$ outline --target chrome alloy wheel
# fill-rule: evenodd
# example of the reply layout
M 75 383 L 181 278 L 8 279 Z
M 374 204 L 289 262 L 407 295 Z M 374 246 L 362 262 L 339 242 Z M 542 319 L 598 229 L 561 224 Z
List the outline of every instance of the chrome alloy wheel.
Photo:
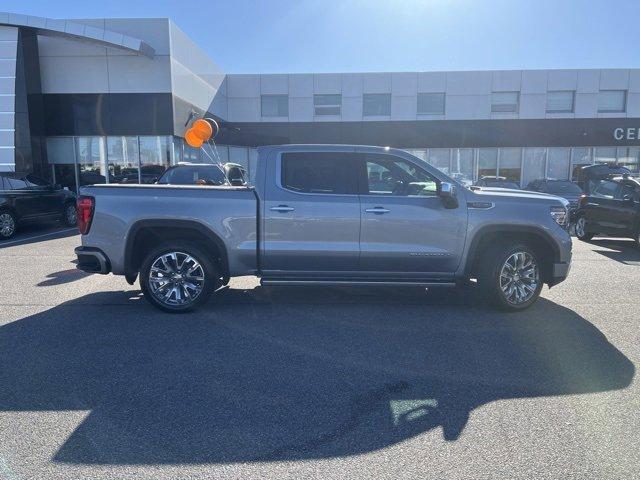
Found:
M 12 216 L 8 213 L 0 214 L 0 236 L 5 238 L 9 238 L 15 231 L 15 222 Z
M 184 306 L 194 301 L 203 291 L 205 280 L 204 270 L 200 263 L 189 254 L 175 251 L 161 254 L 152 264 L 149 273 L 149 284 L 152 295 L 161 303 L 171 307 Z
M 586 221 L 584 216 L 580 216 L 577 220 L 575 226 L 575 228 L 576 236 L 580 238 L 585 236 Z
M 520 251 L 514 253 L 507 258 L 501 269 L 499 282 L 503 295 L 508 302 L 514 305 L 520 305 L 530 300 L 536 293 L 539 283 L 539 272 L 533 256 L 529 253 L 525 251 Z

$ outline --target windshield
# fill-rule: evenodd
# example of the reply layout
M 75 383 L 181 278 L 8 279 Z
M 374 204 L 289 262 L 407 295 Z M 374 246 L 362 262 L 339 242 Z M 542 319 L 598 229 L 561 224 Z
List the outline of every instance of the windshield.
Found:
M 228 184 L 225 176 L 218 166 L 212 165 L 210 166 L 180 166 L 169 169 L 165 173 L 158 181 L 159 184 L 197 185 L 224 185 Z
M 548 182 L 547 187 L 548 193 L 559 195 L 580 195 L 582 192 L 581 188 L 577 185 L 571 182 Z

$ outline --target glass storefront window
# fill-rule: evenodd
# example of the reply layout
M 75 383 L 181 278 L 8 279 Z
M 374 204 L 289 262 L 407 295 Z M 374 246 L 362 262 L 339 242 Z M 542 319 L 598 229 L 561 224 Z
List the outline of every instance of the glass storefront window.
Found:
M 581 167 L 586 166 L 592 164 L 591 149 L 587 147 L 577 147 L 572 149 L 571 158 L 571 181 L 578 181 L 578 173 Z
M 498 148 L 482 148 L 478 150 L 478 180 L 485 176 L 497 176 L 497 160 Z
M 548 155 L 547 178 L 562 180 L 567 180 L 569 177 L 570 155 L 570 148 L 548 148 Z
M 116 136 L 118 137 L 107 137 L 107 161 L 110 183 L 139 183 L 139 172 L 138 168 L 139 164 L 138 137 Z
M 596 147 L 594 150 L 594 163 L 616 163 L 617 154 L 616 147 Z
M 427 154 L 427 162 L 445 173 L 449 174 L 450 164 L 450 149 L 436 148 L 438 149 L 428 149 Z
M 622 166 L 629 168 L 632 172 L 637 173 L 639 172 L 640 147 L 619 147 L 617 154 L 617 163 Z
M 106 173 L 103 137 L 75 137 L 76 156 L 78 173 L 78 178 L 80 186 L 86 185 L 106 183 Z
M 451 173 L 452 177 L 467 185 L 471 185 L 474 180 L 474 149 L 453 149 L 452 160 L 452 171 Z
M 405 151 L 418 158 L 426 162 L 427 156 L 426 149 L 405 149 Z
M 46 142 L 47 152 L 47 158 L 49 163 L 52 167 L 52 181 L 75 192 L 76 188 L 76 183 L 74 167 L 75 163 L 75 146 L 73 137 L 49 137 Z
M 162 174 L 171 163 L 171 153 L 169 141 L 169 137 L 159 136 L 139 136 L 140 164 L 141 179 L 142 183 L 155 183 Z
M 522 148 L 500 148 L 499 167 L 499 176 L 505 177 L 509 181 L 520 184 L 522 164 Z
M 532 181 L 545 178 L 546 164 L 546 148 L 524 148 L 523 155 L 523 167 L 524 169 L 523 174 L 522 185 L 525 189 Z

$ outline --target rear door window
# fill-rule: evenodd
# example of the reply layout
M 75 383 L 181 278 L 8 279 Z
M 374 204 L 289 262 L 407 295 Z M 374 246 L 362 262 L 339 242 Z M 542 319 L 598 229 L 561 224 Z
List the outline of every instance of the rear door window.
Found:
M 293 152 L 281 154 L 281 186 L 289 190 L 300 193 L 321 194 L 357 194 L 357 177 L 355 173 L 355 154 L 348 152 Z
M 593 194 L 598 197 L 613 199 L 616 195 L 619 185 L 618 183 L 608 180 L 602 180 L 597 186 Z
M 27 189 L 28 187 L 27 183 L 24 179 L 20 178 L 14 178 L 16 177 L 8 178 L 9 177 L 5 178 L 9 181 L 9 185 L 12 190 L 20 190 Z

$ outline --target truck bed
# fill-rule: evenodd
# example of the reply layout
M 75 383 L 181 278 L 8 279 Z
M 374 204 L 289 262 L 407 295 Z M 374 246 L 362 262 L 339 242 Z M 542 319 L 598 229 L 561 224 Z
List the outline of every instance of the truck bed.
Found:
M 230 268 L 237 272 L 254 273 L 257 269 L 257 217 L 258 203 L 256 193 L 252 188 L 227 186 L 107 184 L 82 187 L 79 194 L 95 197 L 95 213 L 89 233 L 82 238 L 83 245 L 101 245 L 111 262 L 111 271 L 116 274 L 123 274 L 127 237 L 139 226 L 153 222 L 154 228 L 161 229 L 164 222 L 168 225 L 178 222 L 192 222 L 215 233 L 224 243 L 229 252 Z

